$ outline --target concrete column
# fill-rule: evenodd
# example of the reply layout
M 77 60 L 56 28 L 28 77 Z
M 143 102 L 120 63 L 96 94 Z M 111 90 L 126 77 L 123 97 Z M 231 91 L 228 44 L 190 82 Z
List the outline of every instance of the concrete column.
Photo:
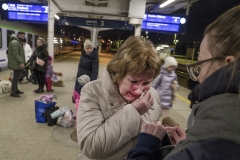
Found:
M 91 35 L 91 40 L 93 43 L 95 48 L 97 48 L 97 41 L 98 33 L 101 31 L 107 30 L 111 30 L 113 28 L 104 28 L 92 27 L 88 27 L 80 26 L 78 27 L 83 28 L 90 31 Z
M 91 33 L 91 40 L 93 43 L 95 48 L 97 48 L 97 42 L 98 32 L 98 28 L 97 27 L 93 27 Z
M 54 24 L 55 20 L 54 18 L 55 14 L 56 14 L 61 11 L 59 9 L 54 3 L 54 2 L 51 1 L 53 0 L 49 0 L 48 3 L 49 10 L 48 13 L 48 49 L 49 55 L 53 57 L 53 63 L 54 61 L 54 42 L 53 44 L 54 36 Z
M 137 36 L 141 36 L 141 25 L 135 25 L 135 34 L 133 35 Z
M 185 13 L 188 17 L 190 10 L 191 4 L 189 2 L 186 7 L 186 13 Z

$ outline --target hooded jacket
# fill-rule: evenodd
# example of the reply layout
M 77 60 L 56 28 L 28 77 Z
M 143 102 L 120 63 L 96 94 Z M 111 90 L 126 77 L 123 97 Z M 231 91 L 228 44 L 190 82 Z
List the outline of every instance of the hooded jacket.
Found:
M 80 160 L 88 160 L 92 159 L 101 160 L 120 160 L 126 158 L 128 151 L 134 147 L 136 143 L 137 137 L 140 131 L 141 131 L 141 127 L 144 121 L 149 122 L 156 122 L 159 118 L 161 114 L 161 110 L 159 98 L 157 92 L 152 88 L 150 88 L 150 92 L 154 100 L 152 107 L 148 111 L 148 112 L 141 116 L 134 107 L 123 98 L 114 84 L 109 73 L 105 71 L 100 79 L 87 83 L 82 89 L 79 108 L 78 107 L 77 128 L 78 142 L 80 150 Z
M 25 57 L 23 47 L 19 39 L 14 34 L 10 36 L 10 42 L 8 48 L 8 55 L 7 53 L 8 59 L 8 68 L 14 70 L 22 70 L 24 69 L 20 67 L 21 64 L 25 64 Z
M 155 88 L 159 95 L 161 103 L 161 107 L 164 108 L 171 108 L 172 106 L 173 91 L 171 87 L 171 86 L 176 79 L 177 82 L 177 74 L 176 76 L 175 71 L 169 72 L 166 69 L 164 65 L 161 68 L 161 70 L 160 75 L 156 77 L 153 83 L 153 88 Z

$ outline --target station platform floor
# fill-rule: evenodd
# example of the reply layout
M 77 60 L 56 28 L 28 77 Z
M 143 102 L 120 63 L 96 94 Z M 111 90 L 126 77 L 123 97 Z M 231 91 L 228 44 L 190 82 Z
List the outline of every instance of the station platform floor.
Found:
M 70 134 L 75 131 L 74 127 L 66 128 L 57 125 L 50 127 L 46 124 L 36 123 L 35 118 L 34 101 L 41 96 L 33 92 L 39 86 L 29 83 L 31 82 L 23 82 L 19 84 L 19 89 L 25 93 L 19 98 L 11 97 L 7 94 L 0 96 L 0 116 L 1 114 L 0 123 L 0 160 L 76 160 L 78 156 L 78 144 L 70 138 Z M 57 106 L 62 107 L 67 106 L 75 112 L 75 108 L 71 98 L 77 71 L 79 61 L 80 53 L 81 52 L 75 51 L 59 56 L 55 56 L 54 67 L 54 72 L 63 72 L 64 83 L 65 87 L 57 87 L 53 86 L 54 93 L 57 95 Z M 173 105 L 173 107 L 170 111 L 170 115 L 179 123 L 181 128 L 185 129 L 186 127 L 188 115 L 190 114 L 189 102 L 186 98 L 190 90 L 180 87 L 177 98 Z M 111 59 L 113 55 L 112 54 L 100 53 L 99 56 L 100 61 L 99 76 L 100 78 L 102 73 L 106 68 L 107 64 Z M 8 78 L 10 74 L 10 70 L 0 72 L 0 78 Z M 43 93 L 47 95 L 47 92 Z

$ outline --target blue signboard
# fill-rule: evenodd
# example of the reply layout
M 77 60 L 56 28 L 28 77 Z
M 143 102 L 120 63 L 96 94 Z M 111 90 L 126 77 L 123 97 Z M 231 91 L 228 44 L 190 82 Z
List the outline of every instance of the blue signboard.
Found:
M 7 3 L 7 19 L 10 20 L 20 21 L 35 22 L 48 22 L 48 6 L 44 5 L 32 4 L 12 3 L 14 2 L 10 3 Z
M 158 23 L 150 22 L 143 22 L 142 24 L 142 28 L 149 30 L 158 30 L 172 32 L 178 32 L 179 30 L 179 25 L 171 24 Z
M 34 21 L 43 21 L 47 22 L 48 20 L 48 14 L 32 13 L 16 12 L 8 12 L 8 18 L 14 20 L 19 20 Z
M 132 30 L 132 25 L 127 22 L 129 21 L 120 21 L 114 20 L 96 19 L 81 18 L 71 17 L 60 17 L 58 23 L 60 25 L 78 26 L 82 26 L 97 27 L 108 28 L 121 29 L 128 30 Z
M 47 15 L 48 11 L 48 6 L 39 5 L 27 4 L 20 4 L 12 3 L 8 3 L 8 11 L 23 12 L 38 13 L 46 13 Z
M 142 26 L 142 30 L 153 31 L 161 32 L 166 33 L 172 33 L 185 34 L 186 30 L 187 18 L 187 16 L 179 16 L 165 15 L 149 14 L 145 14 L 143 20 Z

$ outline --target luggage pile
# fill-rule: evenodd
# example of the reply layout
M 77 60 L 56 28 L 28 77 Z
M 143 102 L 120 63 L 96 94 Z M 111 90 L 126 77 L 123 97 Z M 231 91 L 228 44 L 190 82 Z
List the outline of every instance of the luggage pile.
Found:
M 54 94 L 44 94 L 46 95 L 41 95 L 39 99 L 35 100 L 35 112 L 36 122 L 39 123 L 47 123 L 48 126 L 52 126 L 56 124 L 57 124 L 66 128 L 72 126 L 72 122 L 73 116 L 74 116 L 72 111 L 66 106 L 61 108 L 57 106 L 55 106 L 57 102 L 55 101 L 56 97 Z

